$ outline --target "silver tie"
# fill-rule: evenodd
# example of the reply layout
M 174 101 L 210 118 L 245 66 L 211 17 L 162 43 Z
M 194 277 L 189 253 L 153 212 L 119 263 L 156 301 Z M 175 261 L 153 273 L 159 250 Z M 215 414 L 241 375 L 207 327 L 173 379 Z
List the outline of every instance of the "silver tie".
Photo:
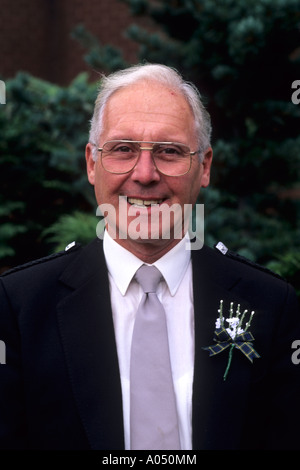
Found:
M 180 450 L 180 445 L 177 414 L 174 389 L 171 368 L 165 311 L 156 294 L 157 287 L 162 276 L 160 272 L 156 267 L 143 265 L 136 273 L 136 278 L 144 292 L 142 299 L 137 312 L 133 333 L 131 351 L 130 382 L 130 425 L 131 449 L 148 450 Z

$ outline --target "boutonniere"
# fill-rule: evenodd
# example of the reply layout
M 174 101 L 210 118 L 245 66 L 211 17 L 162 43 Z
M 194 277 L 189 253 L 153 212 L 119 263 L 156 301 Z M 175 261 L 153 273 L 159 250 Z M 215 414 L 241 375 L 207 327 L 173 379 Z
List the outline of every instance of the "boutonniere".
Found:
M 255 340 L 249 329 L 250 325 L 255 312 L 253 310 L 248 316 L 248 310 L 244 310 L 242 314 L 239 303 L 235 315 L 233 308 L 234 302 L 230 303 L 229 317 L 224 319 L 223 310 L 223 300 L 220 301 L 219 316 L 216 321 L 215 326 L 214 338 L 215 344 L 202 348 L 209 351 L 209 356 L 213 356 L 229 348 L 229 353 L 227 366 L 222 379 L 226 380 L 232 360 L 233 350 L 236 348 L 240 350 L 252 363 L 254 358 L 260 358 L 259 354 L 254 350 L 252 342 Z

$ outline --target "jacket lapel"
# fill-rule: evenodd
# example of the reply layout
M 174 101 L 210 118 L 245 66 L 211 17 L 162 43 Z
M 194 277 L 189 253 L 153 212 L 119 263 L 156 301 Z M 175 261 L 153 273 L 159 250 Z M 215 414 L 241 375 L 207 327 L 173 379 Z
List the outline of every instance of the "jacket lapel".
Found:
M 58 320 L 66 362 L 74 395 L 80 416 L 92 449 L 124 449 L 122 398 L 119 369 L 110 301 L 107 271 L 101 241 L 95 240 L 81 251 L 63 273 L 60 280 L 67 287 L 69 292 L 59 304 L 57 310 Z M 211 358 L 202 348 L 211 345 L 220 301 L 222 298 L 227 309 L 231 301 L 240 302 L 243 308 L 247 308 L 248 304 L 238 296 L 238 288 L 241 278 L 233 272 L 228 273 L 222 266 L 222 258 L 204 246 L 200 251 L 192 251 L 194 294 L 195 328 L 195 362 L 193 396 L 193 449 L 220 449 L 235 448 L 240 434 L 241 424 L 238 419 L 243 410 L 243 393 L 249 380 L 250 368 L 243 367 L 243 354 L 235 355 L 230 372 L 230 380 L 223 382 L 223 376 L 229 355 L 225 352 Z M 234 408 L 236 413 L 231 413 Z
M 243 308 L 248 308 L 248 302 L 238 296 L 238 287 L 241 281 L 240 276 L 231 271 L 227 271 L 222 268 L 222 255 L 214 252 L 210 249 L 204 247 L 197 252 L 192 252 L 194 293 L 195 331 L 195 361 L 193 395 L 193 449 L 226 449 L 235 448 L 239 439 L 241 423 L 238 418 L 242 410 L 244 399 L 243 392 L 248 382 L 251 368 L 245 366 L 245 359 L 242 354 L 234 354 L 228 378 L 225 382 L 223 376 L 228 362 L 228 350 L 212 357 L 203 348 L 213 344 L 213 336 L 221 298 L 224 303 L 224 313 L 227 314 L 230 302 L 240 303 Z
M 122 401 L 120 378 L 109 294 L 109 285 L 106 266 L 101 242 L 95 240 L 81 251 L 72 263 L 65 270 L 60 279 L 69 289 L 69 294 L 59 303 L 57 311 L 59 325 L 67 366 L 74 395 L 80 416 L 92 449 L 124 449 Z

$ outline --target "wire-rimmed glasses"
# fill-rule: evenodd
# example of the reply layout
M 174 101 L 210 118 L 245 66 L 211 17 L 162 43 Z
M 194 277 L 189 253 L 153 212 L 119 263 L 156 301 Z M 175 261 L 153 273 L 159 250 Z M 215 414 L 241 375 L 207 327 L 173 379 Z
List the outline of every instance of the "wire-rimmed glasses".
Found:
M 189 147 L 184 144 L 176 142 L 147 142 L 127 140 L 112 140 L 104 143 L 103 146 L 97 149 L 101 154 L 101 160 L 103 168 L 110 173 L 119 174 L 123 174 L 128 173 L 133 170 L 137 163 L 142 150 L 147 150 L 151 152 L 154 164 L 159 172 L 167 176 L 181 176 L 189 172 L 192 162 L 192 156 L 201 151 L 199 150 L 191 152 Z

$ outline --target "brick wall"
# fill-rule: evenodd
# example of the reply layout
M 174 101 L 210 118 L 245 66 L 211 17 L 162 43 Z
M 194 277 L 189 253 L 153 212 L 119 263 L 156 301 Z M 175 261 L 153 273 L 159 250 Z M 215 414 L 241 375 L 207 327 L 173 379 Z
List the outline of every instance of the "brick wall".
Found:
M 38 77 L 63 85 L 68 84 L 79 72 L 88 70 L 93 78 L 97 78 L 97 74 L 89 69 L 83 58 L 85 51 L 78 42 L 71 38 L 70 34 L 76 25 L 82 24 L 104 44 L 110 44 L 122 48 L 125 58 L 130 62 L 134 63 L 137 59 L 137 44 L 124 37 L 124 31 L 133 20 L 127 5 L 117 0 L 0 0 L 0 78 L 5 79 L 12 77 L 20 70 L 28 72 Z M 133 19 L 138 23 L 144 23 L 139 19 Z

